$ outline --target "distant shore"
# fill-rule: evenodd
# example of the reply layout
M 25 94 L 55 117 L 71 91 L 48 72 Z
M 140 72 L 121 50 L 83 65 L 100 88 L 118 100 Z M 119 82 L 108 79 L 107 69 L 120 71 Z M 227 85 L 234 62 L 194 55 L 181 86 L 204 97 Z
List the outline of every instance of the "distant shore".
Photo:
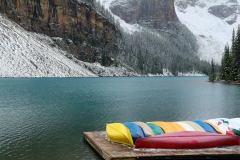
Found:
M 226 81 L 214 81 L 211 83 L 220 83 L 234 85 L 240 85 L 240 82 Z M 207 81 L 210 82 L 212 81 Z

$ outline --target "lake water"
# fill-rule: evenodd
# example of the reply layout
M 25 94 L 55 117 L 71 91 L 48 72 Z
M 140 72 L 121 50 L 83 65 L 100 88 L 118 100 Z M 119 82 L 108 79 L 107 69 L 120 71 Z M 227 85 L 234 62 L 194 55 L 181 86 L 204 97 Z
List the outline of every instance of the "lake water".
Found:
M 206 119 L 223 117 L 228 118 L 240 117 L 240 86 L 206 82 L 208 77 L 134 77 L 132 78 L 66 78 L 62 79 L 54 78 L 50 79 L 46 78 L 40 79 L 0 79 L 0 160 L 78 160 L 101 159 L 85 141 L 82 136 L 82 131 L 100 131 L 105 130 L 105 124 L 115 122 L 140 121 L 144 122 L 157 120 L 168 121 L 190 120 L 197 119 Z

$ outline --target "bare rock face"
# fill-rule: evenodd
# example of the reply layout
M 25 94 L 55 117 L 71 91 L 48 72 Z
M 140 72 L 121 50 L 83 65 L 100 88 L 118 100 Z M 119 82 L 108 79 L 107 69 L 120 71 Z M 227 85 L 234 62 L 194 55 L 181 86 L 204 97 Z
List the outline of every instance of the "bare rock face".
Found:
M 118 16 L 122 19 L 124 20 L 128 23 L 132 24 L 136 23 L 148 28 L 155 29 L 157 30 L 162 28 L 169 22 L 177 22 L 178 20 L 177 16 L 175 12 L 174 4 L 174 0 L 124 0 L 120 1 L 116 1 L 112 2 L 110 8 L 113 13 Z
M 235 14 L 237 13 L 237 9 L 238 9 L 237 5 L 216 5 L 218 6 L 213 6 L 208 9 L 209 13 L 210 13 L 219 18 L 224 19 L 231 16 L 231 15 L 235 15 L 235 20 L 227 22 L 230 24 L 232 24 L 236 22 L 236 18 L 237 19 Z
M 219 18 L 221 19 L 230 25 L 231 25 L 237 22 L 237 18 L 239 15 L 239 14 L 238 10 L 240 9 L 239 2 L 236 0 L 223 0 L 225 1 L 213 0 L 210 1 L 206 0 L 175 0 L 176 5 L 179 11 L 185 13 L 185 10 L 189 7 L 194 7 L 196 6 L 202 8 L 207 8 L 208 12 L 214 16 Z M 210 7 L 209 5 L 210 3 Z
M 91 5 L 84 3 L 79 2 L 76 0 L 0 0 L 0 11 L 5 14 L 11 19 L 29 31 L 33 31 L 39 33 L 45 34 L 51 37 L 59 37 L 64 40 L 64 44 L 57 41 L 60 47 L 67 50 L 73 54 L 80 60 L 89 62 L 93 62 L 98 61 L 101 54 L 96 48 L 106 48 L 110 52 L 117 49 L 116 42 L 120 34 L 118 30 L 116 30 L 115 26 L 106 19 L 98 14 Z

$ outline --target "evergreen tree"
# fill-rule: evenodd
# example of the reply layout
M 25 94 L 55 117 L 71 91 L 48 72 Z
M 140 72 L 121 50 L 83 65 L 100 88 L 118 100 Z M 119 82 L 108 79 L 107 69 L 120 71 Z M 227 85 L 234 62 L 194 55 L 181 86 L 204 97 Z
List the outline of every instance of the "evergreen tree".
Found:
M 101 65 L 104 66 L 108 66 L 109 65 L 108 60 L 108 58 L 106 50 L 103 48 L 102 49 L 101 61 Z
M 233 81 L 235 81 L 239 80 L 238 78 L 239 72 L 239 68 L 238 70 L 240 63 L 240 29 L 238 28 L 237 34 L 234 40 L 233 46 L 232 61 L 232 77 Z
M 212 58 L 211 65 L 211 69 L 209 79 L 210 83 L 211 82 L 215 81 L 216 77 L 215 71 L 214 62 Z
M 233 81 L 234 79 L 234 71 L 233 73 L 234 68 L 234 66 L 233 68 L 235 61 L 234 63 L 235 51 L 235 31 L 233 28 L 232 37 L 232 45 L 230 53 L 230 67 L 231 67 L 230 71 L 230 75 L 229 80 Z
M 231 66 L 230 54 L 229 47 L 228 45 L 225 46 L 225 50 L 222 60 L 222 65 L 220 71 L 220 78 L 223 80 L 230 80 Z
M 232 39 L 232 43 L 231 52 L 229 51 L 229 47 L 227 46 L 225 47 L 225 51 L 223 56 L 222 61 L 220 72 L 220 79 L 222 80 L 239 81 L 240 81 L 240 28 L 238 28 L 236 36 L 235 37 L 235 32 L 233 29 Z

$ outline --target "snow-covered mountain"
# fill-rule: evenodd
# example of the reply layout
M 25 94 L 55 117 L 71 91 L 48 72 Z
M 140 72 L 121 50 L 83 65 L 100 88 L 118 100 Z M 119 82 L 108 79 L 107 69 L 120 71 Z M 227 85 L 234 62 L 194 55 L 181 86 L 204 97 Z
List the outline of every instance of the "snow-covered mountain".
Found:
M 209 61 L 213 58 L 215 62 L 220 64 L 222 55 L 224 51 L 224 48 L 227 43 L 231 46 L 232 33 L 233 29 L 237 30 L 238 26 L 240 23 L 240 16 L 239 12 L 240 0 L 175 0 L 175 9 L 178 17 L 180 21 L 184 24 L 193 32 L 196 37 L 198 41 L 199 49 L 198 54 L 201 59 Z
M 231 44 L 232 33 L 233 29 L 237 30 L 238 26 L 240 23 L 240 15 L 239 10 L 240 4 L 240 0 L 174 0 L 175 10 L 178 18 L 182 23 L 186 25 L 191 32 L 196 36 L 198 43 L 199 48 L 198 51 L 198 56 L 202 59 L 210 62 L 213 58 L 216 63 L 220 64 L 225 45 L 227 44 Z M 129 5 L 129 3 L 124 2 L 129 0 L 118 1 L 116 0 L 99 0 L 105 7 L 109 9 L 113 5 Z M 122 27 L 127 31 L 135 31 L 140 28 L 139 25 L 133 24 L 129 24 L 122 20 L 120 20 Z M 122 6 L 125 10 L 129 9 L 131 13 L 131 8 L 128 6 Z M 115 16 L 118 20 L 120 18 Z
M 142 62 L 143 66 L 140 70 L 145 73 L 161 73 L 161 70 L 166 69 L 170 71 L 174 75 L 180 75 L 179 72 L 185 73 L 194 72 L 198 72 L 208 74 L 209 63 L 203 62 L 196 56 L 198 51 L 197 39 L 195 37 L 188 28 L 179 21 L 175 12 L 174 0 L 166 0 L 162 1 L 156 0 L 124 0 L 120 1 L 116 0 L 97 0 L 109 11 L 102 11 L 100 6 L 99 12 L 104 14 L 107 17 L 112 18 L 108 15 L 114 14 L 114 19 L 121 23 L 116 23 L 118 27 L 120 26 L 123 35 L 124 49 L 127 51 L 125 55 L 126 63 L 138 70 Z M 128 33 L 132 33 L 130 37 Z M 135 46 L 142 46 L 136 48 Z M 98 2 L 96 6 L 99 6 Z M 148 35 L 153 35 L 149 37 Z
M 93 64 L 80 61 L 74 58 L 73 56 L 59 48 L 51 38 L 45 35 L 29 32 L 24 29 L 14 22 L 10 20 L 5 16 L 0 13 L 0 77 L 87 77 L 110 76 L 132 76 L 137 74 L 130 72 L 124 68 L 120 67 L 104 67 L 96 63 Z M 57 40 L 62 38 L 54 38 Z
M 51 38 L 45 35 L 28 32 L 15 23 L 11 21 L 6 17 L 0 14 L 0 77 L 85 77 L 108 76 L 131 76 L 138 75 L 122 67 L 104 67 L 97 63 L 88 63 L 78 60 L 71 54 L 58 47 L 58 42 L 63 40 L 60 38 Z M 233 27 L 236 31 L 240 23 L 239 14 L 239 8 L 240 0 L 175 0 L 175 11 L 179 20 L 188 27 L 188 28 L 196 37 L 198 45 L 198 55 L 201 59 L 209 61 L 213 58 L 215 62 L 220 63 L 225 44 L 231 44 L 232 33 Z M 129 24 L 114 14 L 115 19 L 119 20 L 120 24 L 125 31 L 131 33 L 142 30 L 143 26 L 136 24 Z M 121 5 L 123 1 L 129 1 L 127 0 L 122 0 L 121 3 L 117 0 L 98 0 L 111 12 L 110 8 L 113 1 L 115 5 Z M 166 32 L 170 34 L 175 34 L 161 28 L 160 32 Z M 72 42 L 69 38 L 68 42 Z M 126 8 L 130 9 L 127 5 Z

